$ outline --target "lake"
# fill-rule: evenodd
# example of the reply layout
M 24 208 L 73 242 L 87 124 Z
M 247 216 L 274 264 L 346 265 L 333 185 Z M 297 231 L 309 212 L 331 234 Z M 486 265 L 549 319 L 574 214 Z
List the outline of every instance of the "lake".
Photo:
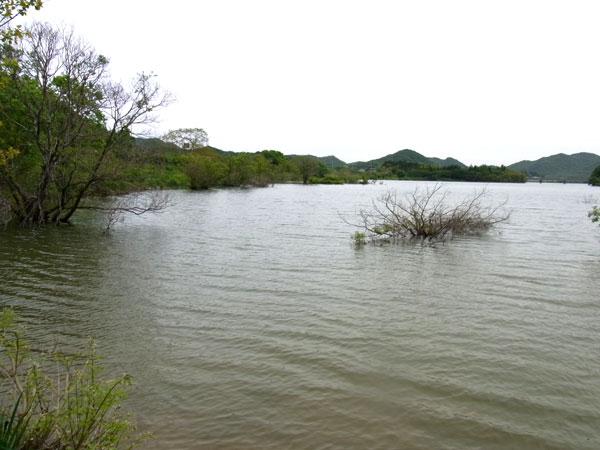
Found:
M 429 449 L 600 448 L 600 228 L 586 217 L 593 199 L 600 198 L 600 189 L 574 184 L 488 184 L 488 201 L 505 203 L 512 218 L 485 236 L 462 238 L 432 246 L 409 245 L 353 247 L 350 235 L 356 230 L 339 218 L 352 216 L 390 189 L 406 194 L 431 183 L 390 181 L 383 184 L 331 186 L 278 185 L 263 189 L 172 192 L 174 206 L 158 216 L 129 217 L 103 237 L 96 215 L 80 214 L 72 227 L 0 230 L 0 306 L 11 305 L 23 316 L 33 340 L 50 345 L 56 342 L 68 348 L 94 336 L 112 372 L 129 372 L 138 380 L 126 404 L 142 430 L 154 431 L 146 449 Z M 474 183 L 447 183 L 450 200 L 467 196 L 486 185 Z

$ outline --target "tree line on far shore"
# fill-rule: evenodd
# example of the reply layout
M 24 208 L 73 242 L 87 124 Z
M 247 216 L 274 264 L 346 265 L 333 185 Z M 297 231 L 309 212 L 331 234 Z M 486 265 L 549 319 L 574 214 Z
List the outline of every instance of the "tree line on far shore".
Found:
M 205 130 L 199 129 L 172 130 L 160 139 L 138 139 L 134 151 L 143 168 L 129 174 L 143 186 L 158 186 L 174 188 L 206 189 L 215 187 L 266 186 L 276 183 L 293 182 L 308 184 L 326 184 L 367 183 L 371 180 L 393 179 L 398 180 L 511 182 L 526 182 L 525 174 L 503 167 L 485 165 L 464 167 L 396 161 L 388 161 L 374 168 L 366 169 L 343 165 L 332 166 L 325 163 L 323 159 L 308 155 L 286 155 L 276 150 L 265 150 L 253 153 L 246 152 L 238 153 L 224 151 L 208 146 L 208 137 Z

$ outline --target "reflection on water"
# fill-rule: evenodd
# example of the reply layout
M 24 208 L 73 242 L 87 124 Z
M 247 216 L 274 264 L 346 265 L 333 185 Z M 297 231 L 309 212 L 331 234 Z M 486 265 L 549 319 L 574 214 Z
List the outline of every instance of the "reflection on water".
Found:
M 491 198 L 508 201 L 512 220 L 487 237 L 461 239 L 435 247 L 407 246 L 354 248 L 349 240 L 352 228 L 339 219 L 339 213 L 353 213 L 389 188 L 411 192 L 417 183 L 389 182 L 382 186 L 315 186 L 281 185 L 265 189 L 175 193 L 176 206 L 161 216 L 129 219 L 104 238 L 89 216 L 74 227 L 0 231 L 1 305 L 14 305 L 25 318 L 35 339 L 71 346 L 92 334 L 114 370 L 131 372 L 139 382 L 127 404 L 136 414 L 141 428 L 153 430 L 156 437 L 147 448 L 213 449 L 348 448 L 566 448 L 595 449 L 600 447 L 600 310 L 597 297 L 600 266 L 600 231 L 586 217 L 585 197 L 596 191 L 585 185 L 489 185 Z M 447 186 L 456 198 L 472 193 L 477 185 L 456 183 Z

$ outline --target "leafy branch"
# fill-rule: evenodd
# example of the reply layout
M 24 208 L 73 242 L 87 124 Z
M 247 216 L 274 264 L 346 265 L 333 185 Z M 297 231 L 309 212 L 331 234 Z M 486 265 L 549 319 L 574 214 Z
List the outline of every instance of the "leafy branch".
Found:
M 115 449 L 124 444 L 131 448 L 147 436 L 135 434 L 135 426 L 121 410 L 120 402 L 126 397 L 127 389 L 132 383 L 132 377 L 126 374 L 114 379 L 105 379 L 102 374 L 104 367 L 98 363 L 103 357 L 97 353 L 95 343 L 90 339 L 84 352 L 69 356 L 53 351 L 33 356 L 31 349 L 24 337 L 24 328 L 18 322 L 18 318 L 12 309 L 6 307 L 0 314 L 0 417 L 4 426 L 0 426 L 0 448 L 13 450 L 54 449 L 71 449 L 75 450 L 94 449 Z

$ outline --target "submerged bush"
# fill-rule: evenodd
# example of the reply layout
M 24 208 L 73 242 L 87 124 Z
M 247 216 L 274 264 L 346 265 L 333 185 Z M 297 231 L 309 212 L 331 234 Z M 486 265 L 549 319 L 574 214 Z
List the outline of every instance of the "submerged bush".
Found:
M 592 210 L 588 212 L 588 217 L 593 221 L 591 222 L 596 223 L 600 222 L 600 207 L 596 205 L 597 206 L 594 206 Z
M 455 204 L 448 204 L 447 192 L 442 190 L 442 186 L 438 184 L 431 188 L 422 190 L 418 188 L 410 194 L 400 196 L 395 192 L 388 192 L 374 201 L 372 209 L 367 210 L 363 209 L 359 212 L 360 223 L 352 225 L 357 226 L 370 242 L 389 242 L 394 243 L 411 240 L 431 241 L 448 239 L 457 235 L 467 235 L 480 234 L 488 231 L 497 224 L 508 220 L 510 214 L 500 211 L 505 203 L 495 206 L 485 206 L 483 202 L 486 194 L 485 189 Z
M 0 448 L 4 450 L 55 449 L 59 450 L 94 449 L 117 449 L 120 443 L 130 448 L 141 440 L 142 436 L 135 436 L 135 427 L 120 410 L 120 401 L 126 397 L 126 387 L 131 384 L 131 377 L 127 375 L 114 379 L 101 378 L 103 367 L 99 363 L 101 356 L 96 353 L 94 343 L 90 339 L 86 350 L 79 354 L 67 356 L 56 352 L 33 356 L 30 347 L 24 338 L 23 327 L 18 324 L 16 314 L 9 308 L 5 308 L 0 315 L 0 421 Z
M 360 247 L 366 244 L 366 234 L 358 231 L 357 231 L 352 235 L 352 239 L 354 243 L 357 247 Z
M 308 184 L 345 184 L 346 180 L 343 178 L 339 176 L 328 174 L 323 177 L 311 176 L 308 180 Z

